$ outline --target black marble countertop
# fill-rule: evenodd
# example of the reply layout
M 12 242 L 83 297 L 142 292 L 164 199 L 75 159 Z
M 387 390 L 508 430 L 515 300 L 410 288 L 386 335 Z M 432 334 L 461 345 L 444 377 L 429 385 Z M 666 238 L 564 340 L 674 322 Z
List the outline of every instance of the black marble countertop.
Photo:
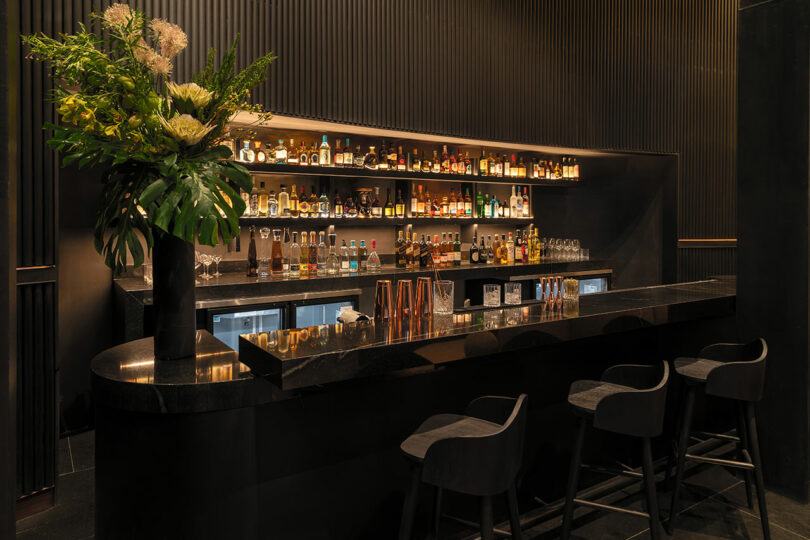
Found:
M 539 304 L 498 308 L 411 320 L 387 322 L 367 321 L 245 335 L 240 337 L 240 360 L 257 374 L 267 378 L 284 391 L 410 369 L 432 369 L 451 362 L 589 337 L 696 319 L 734 313 L 736 288 L 734 279 L 718 279 L 705 281 L 613 291 L 580 297 L 578 314 L 547 311 Z
M 433 271 L 429 269 L 414 270 L 398 269 L 393 265 L 384 265 L 379 273 L 359 273 L 301 278 L 270 278 L 262 279 L 247 277 L 244 273 L 228 272 L 217 278 L 199 281 L 195 291 L 198 309 L 208 307 L 211 302 L 224 300 L 268 297 L 280 294 L 301 294 L 318 291 L 335 291 L 374 286 L 376 280 L 424 276 L 433 277 Z M 493 265 L 472 265 L 465 261 L 460 267 L 440 269 L 442 279 L 462 280 L 480 278 L 493 278 L 509 279 L 515 276 L 530 276 L 552 274 L 563 274 L 593 270 L 604 270 L 606 274 L 612 272 L 613 264 L 611 260 L 591 260 L 587 261 L 547 262 L 535 264 Z M 152 288 L 146 284 L 141 276 L 115 279 L 115 285 L 122 291 L 144 305 L 152 305 Z

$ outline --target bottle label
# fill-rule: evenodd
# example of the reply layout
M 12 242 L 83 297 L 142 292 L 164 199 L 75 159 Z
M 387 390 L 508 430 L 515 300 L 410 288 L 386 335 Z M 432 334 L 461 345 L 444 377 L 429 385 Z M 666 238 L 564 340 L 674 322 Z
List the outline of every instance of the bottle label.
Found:
M 336 153 L 335 156 L 335 164 L 343 164 L 344 159 L 342 153 Z
M 479 260 L 479 253 L 477 250 L 472 252 L 471 259 L 472 262 L 478 262 Z
M 461 261 L 461 255 L 460 251 L 455 251 L 454 254 L 454 260 L 457 261 Z

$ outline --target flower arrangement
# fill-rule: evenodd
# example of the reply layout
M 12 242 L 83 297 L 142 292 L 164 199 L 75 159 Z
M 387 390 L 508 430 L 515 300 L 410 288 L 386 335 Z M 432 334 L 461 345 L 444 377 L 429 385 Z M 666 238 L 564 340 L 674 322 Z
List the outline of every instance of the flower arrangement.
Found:
M 215 67 L 216 50 L 210 49 L 204 69 L 189 82 L 180 84 L 170 81 L 173 60 L 187 45 L 187 36 L 179 26 L 160 18 L 150 19 L 142 12 L 117 2 L 100 14 L 91 14 L 104 32 L 101 37 L 81 26 L 80 32 L 55 39 L 42 34 L 21 36 L 30 49 L 30 58 L 50 64 L 56 83 L 52 98 L 60 118 L 59 125 L 45 124 L 53 133 L 47 144 L 63 153 L 62 166 L 75 162 L 80 166 L 104 165 L 102 194 L 94 234 L 96 247 L 116 276 L 125 271 L 129 252 L 136 268 L 144 262 L 144 251 L 137 232 L 141 233 L 149 251 L 153 246 L 155 233 L 172 235 L 185 241 L 214 246 L 239 234 L 238 219 L 246 207 L 237 190 L 251 191 L 253 183 L 247 169 L 228 159 L 232 150 L 220 143 L 226 135 L 228 121 L 239 109 L 258 113 L 260 124 L 271 116 L 248 102 L 251 90 L 265 80 L 268 66 L 276 57 L 268 52 L 239 73 L 235 72 L 235 53 L 239 36 Z

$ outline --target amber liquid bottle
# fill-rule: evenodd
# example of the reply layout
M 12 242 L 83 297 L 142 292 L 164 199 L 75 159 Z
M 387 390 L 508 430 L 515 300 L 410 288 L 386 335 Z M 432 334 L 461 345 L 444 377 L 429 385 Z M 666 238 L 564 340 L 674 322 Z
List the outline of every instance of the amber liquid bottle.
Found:
M 248 260 L 247 277 L 258 277 L 258 264 L 257 251 L 255 237 L 255 226 L 251 225 L 250 228 L 250 240 L 248 252 Z
M 273 229 L 273 241 L 271 251 L 271 275 L 275 277 L 281 277 L 283 274 L 283 264 L 282 245 L 281 230 L 277 229 Z

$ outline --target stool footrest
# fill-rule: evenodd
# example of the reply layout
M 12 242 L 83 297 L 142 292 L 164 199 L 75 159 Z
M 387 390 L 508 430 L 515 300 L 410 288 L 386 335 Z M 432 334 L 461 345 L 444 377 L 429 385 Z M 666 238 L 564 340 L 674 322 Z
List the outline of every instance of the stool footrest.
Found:
M 594 502 L 582 499 L 575 498 L 573 501 L 575 505 L 583 506 L 603 510 L 607 510 L 627 514 L 645 518 L 645 519 L 649 519 L 650 515 L 647 513 L 637 511 L 625 508 L 609 505 Z
M 634 478 L 643 479 L 643 474 L 632 470 L 597 466 L 586 464 L 581 464 L 581 468 L 596 472 L 614 476 L 626 476 Z
M 480 523 L 465 519 L 457 516 L 446 514 L 441 514 L 444 518 L 458 523 L 474 529 L 480 529 Z M 512 538 L 512 533 L 501 529 L 494 527 L 493 532 L 496 536 L 507 538 Z
M 685 460 L 695 461 L 732 467 L 752 470 L 755 468 L 753 464 L 749 462 L 744 462 L 710 457 L 690 454 L 686 453 L 685 456 Z
M 703 438 L 725 440 L 735 442 L 741 442 L 739 437 L 734 435 L 722 434 L 706 432 L 699 432 L 695 434 Z

